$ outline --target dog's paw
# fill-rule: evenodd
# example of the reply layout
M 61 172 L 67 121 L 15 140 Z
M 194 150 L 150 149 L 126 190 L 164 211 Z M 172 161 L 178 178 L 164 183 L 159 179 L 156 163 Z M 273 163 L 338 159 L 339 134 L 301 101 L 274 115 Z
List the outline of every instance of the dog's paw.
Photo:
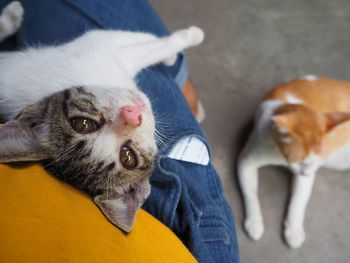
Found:
M 305 232 L 302 226 L 290 226 L 286 225 L 284 232 L 284 237 L 287 244 L 290 248 L 295 249 L 301 247 L 305 240 Z
M 179 30 L 174 33 L 174 37 L 177 37 L 182 40 L 185 41 L 188 46 L 195 46 L 199 44 L 203 41 L 204 37 L 204 33 L 203 30 L 197 27 L 193 26 L 192 26 L 187 29 Z
M 264 232 L 264 228 L 263 221 L 261 218 L 257 217 L 250 217 L 245 220 L 244 227 L 249 237 L 255 241 L 260 240 Z

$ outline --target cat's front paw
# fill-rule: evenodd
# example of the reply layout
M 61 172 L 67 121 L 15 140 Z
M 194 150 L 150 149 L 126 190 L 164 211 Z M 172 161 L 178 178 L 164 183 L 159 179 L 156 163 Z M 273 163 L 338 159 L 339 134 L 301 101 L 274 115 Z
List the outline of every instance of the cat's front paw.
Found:
M 187 29 L 179 30 L 174 33 L 174 37 L 178 37 L 187 43 L 187 45 L 191 46 L 195 46 L 199 44 L 203 41 L 204 37 L 204 33 L 203 30 L 197 27 L 193 26 L 192 26 Z
M 305 232 L 302 226 L 290 226 L 286 225 L 284 232 L 284 237 L 286 242 L 289 247 L 295 249 L 301 247 L 305 240 Z
M 262 218 L 256 217 L 250 217 L 245 220 L 244 227 L 249 237 L 255 241 L 260 240 L 264 232 L 264 227 Z
M 176 62 L 177 58 L 177 54 L 176 54 L 172 56 L 167 58 L 162 61 L 166 66 L 173 66 Z
M 188 39 L 192 44 L 193 45 L 197 45 L 201 43 L 204 39 L 204 33 L 202 29 L 194 26 L 192 26 L 187 29 L 187 35 Z
M 19 28 L 22 22 L 23 18 L 24 10 L 20 2 L 18 1 L 13 1 L 4 8 L 1 15 L 2 26 L 5 27 L 6 30 L 8 34 L 12 34 L 16 32 Z

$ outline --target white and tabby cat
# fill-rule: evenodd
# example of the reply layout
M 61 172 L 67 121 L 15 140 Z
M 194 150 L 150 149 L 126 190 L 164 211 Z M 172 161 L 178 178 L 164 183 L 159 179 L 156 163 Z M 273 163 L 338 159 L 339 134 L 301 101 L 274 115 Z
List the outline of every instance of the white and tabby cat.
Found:
M 194 27 L 177 31 L 168 37 L 158 38 L 150 34 L 123 31 L 103 30 L 90 31 L 71 42 L 60 46 L 33 48 L 23 51 L 1 53 L 0 58 L 0 113 L 7 122 L 0 129 L 0 162 L 44 160 L 46 168 L 59 178 L 90 195 L 111 222 L 127 232 L 132 229 L 137 210 L 148 196 L 150 191 L 149 178 L 157 150 L 154 137 L 155 123 L 150 102 L 146 95 L 139 90 L 134 80 L 135 75 L 145 67 L 161 62 L 170 65 L 174 63 L 177 53 L 185 48 L 201 43 L 204 35 L 201 29 Z M 0 40 L 16 32 L 21 23 L 23 10 L 19 2 L 12 2 L 3 11 L 0 17 Z

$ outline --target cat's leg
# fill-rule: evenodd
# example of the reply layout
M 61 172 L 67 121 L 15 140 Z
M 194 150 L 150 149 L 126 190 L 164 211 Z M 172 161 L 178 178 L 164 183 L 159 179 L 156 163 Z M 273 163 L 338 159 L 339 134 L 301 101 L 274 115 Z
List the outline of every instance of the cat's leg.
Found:
M 138 45 L 151 41 L 156 41 L 154 40 L 160 39 L 156 36 L 151 34 L 145 33 L 130 33 L 130 35 L 128 37 L 129 41 L 130 40 L 129 44 L 138 44 Z M 164 59 L 160 60 L 167 66 L 171 66 L 175 64 L 177 57 L 177 53 L 176 53 Z
M 128 45 L 141 45 L 150 41 L 154 41 L 158 39 L 160 39 L 156 36 L 151 34 L 146 33 L 142 33 L 126 32 L 127 36 L 128 41 Z M 171 66 L 175 64 L 177 57 L 177 53 L 176 53 L 164 59 L 160 60 L 167 66 Z
M 186 48 L 200 44 L 203 40 L 204 34 L 202 30 L 196 27 L 189 27 L 191 28 L 176 31 L 169 36 L 168 37 L 158 38 L 152 41 L 133 44 L 120 47 L 120 58 L 123 62 L 123 64 L 131 75 L 134 76 L 145 67 L 164 61 L 168 66 L 174 63 L 176 58 L 176 54 Z
M 311 194 L 314 182 L 315 177 L 315 173 L 304 176 L 295 174 L 293 179 L 292 194 L 289 205 L 288 210 L 287 217 L 285 221 L 284 237 L 288 245 L 292 248 L 296 248 L 300 247 L 303 243 L 305 239 L 305 234 L 303 225 L 305 213 L 305 210 Z
M 13 1 L 4 8 L 0 16 L 0 41 L 15 33 L 19 28 L 22 22 L 24 10 L 20 2 L 16 1 Z
M 139 45 L 152 41 L 159 39 L 160 38 L 150 33 L 136 32 L 123 32 L 119 31 L 118 34 L 118 39 L 115 38 L 114 42 L 122 43 L 121 45 L 123 46 L 132 45 Z M 167 66 L 171 66 L 175 64 L 177 58 L 177 54 L 174 54 L 162 60 L 163 63 Z
M 264 165 L 261 159 L 255 150 L 258 146 L 254 141 L 253 135 L 249 140 L 244 150 L 240 155 L 238 163 L 238 176 L 244 201 L 245 209 L 245 218 L 244 227 L 249 236 L 254 240 L 259 240 L 262 236 L 264 232 L 263 218 L 260 206 L 258 195 L 258 171 L 260 167 Z

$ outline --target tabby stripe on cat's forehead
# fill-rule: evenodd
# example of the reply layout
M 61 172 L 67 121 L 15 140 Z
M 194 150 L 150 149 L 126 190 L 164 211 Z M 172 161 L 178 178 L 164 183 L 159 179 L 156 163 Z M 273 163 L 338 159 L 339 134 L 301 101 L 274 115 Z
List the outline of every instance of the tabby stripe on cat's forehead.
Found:
M 106 172 L 108 172 L 114 169 L 116 165 L 115 162 L 113 162 L 109 164 L 106 168 Z
M 67 103 L 69 99 L 71 96 L 70 92 L 69 90 L 65 90 L 64 93 L 64 99 L 62 103 L 62 110 L 66 118 L 68 118 L 68 108 Z
M 98 114 L 98 111 L 92 102 L 86 99 L 79 99 L 79 103 L 78 101 L 70 101 L 69 104 L 69 108 L 72 109 L 72 108 L 78 110 L 78 111 L 87 113 L 92 114 Z
M 87 91 L 86 90 L 84 87 L 76 87 L 76 89 L 75 89 L 80 95 L 84 95 L 90 97 L 91 99 L 95 99 L 96 98 L 95 95 L 94 95 L 91 93 Z
M 92 149 L 85 149 L 87 142 L 82 140 L 77 143 L 74 148 L 77 154 L 75 158 L 75 160 L 80 161 L 86 159 L 91 156 L 92 152 Z
M 103 167 L 104 163 L 104 161 L 100 161 L 95 169 L 95 172 L 99 172 L 102 167 Z
M 84 140 L 82 140 L 78 142 L 75 146 L 75 150 L 78 151 L 82 150 L 86 144 L 87 142 Z
M 114 169 L 116 165 L 115 162 L 113 162 L 109 164 L 101 169 L 97 172 L 95 173 L 98 174 L 106 174 L 110 172 Z
M 92 149 L 91 149 L 87 151 L 86 150 L 83 154 L 79 154 L 76 159 L 79 161 L 83 160 L 91 156 L 92 152 Z
M 68 145 L 71 141 L 73 137 L 71 134 L 63 131 L 62 132 L 61 140 L 65 143 L 63 144 Z
M 76 87 L 77 92 L 85 95 L 91 95 L 91 93 L 88 93 L 85 89 L 84 87 L 80 86 L 78 87 Z

